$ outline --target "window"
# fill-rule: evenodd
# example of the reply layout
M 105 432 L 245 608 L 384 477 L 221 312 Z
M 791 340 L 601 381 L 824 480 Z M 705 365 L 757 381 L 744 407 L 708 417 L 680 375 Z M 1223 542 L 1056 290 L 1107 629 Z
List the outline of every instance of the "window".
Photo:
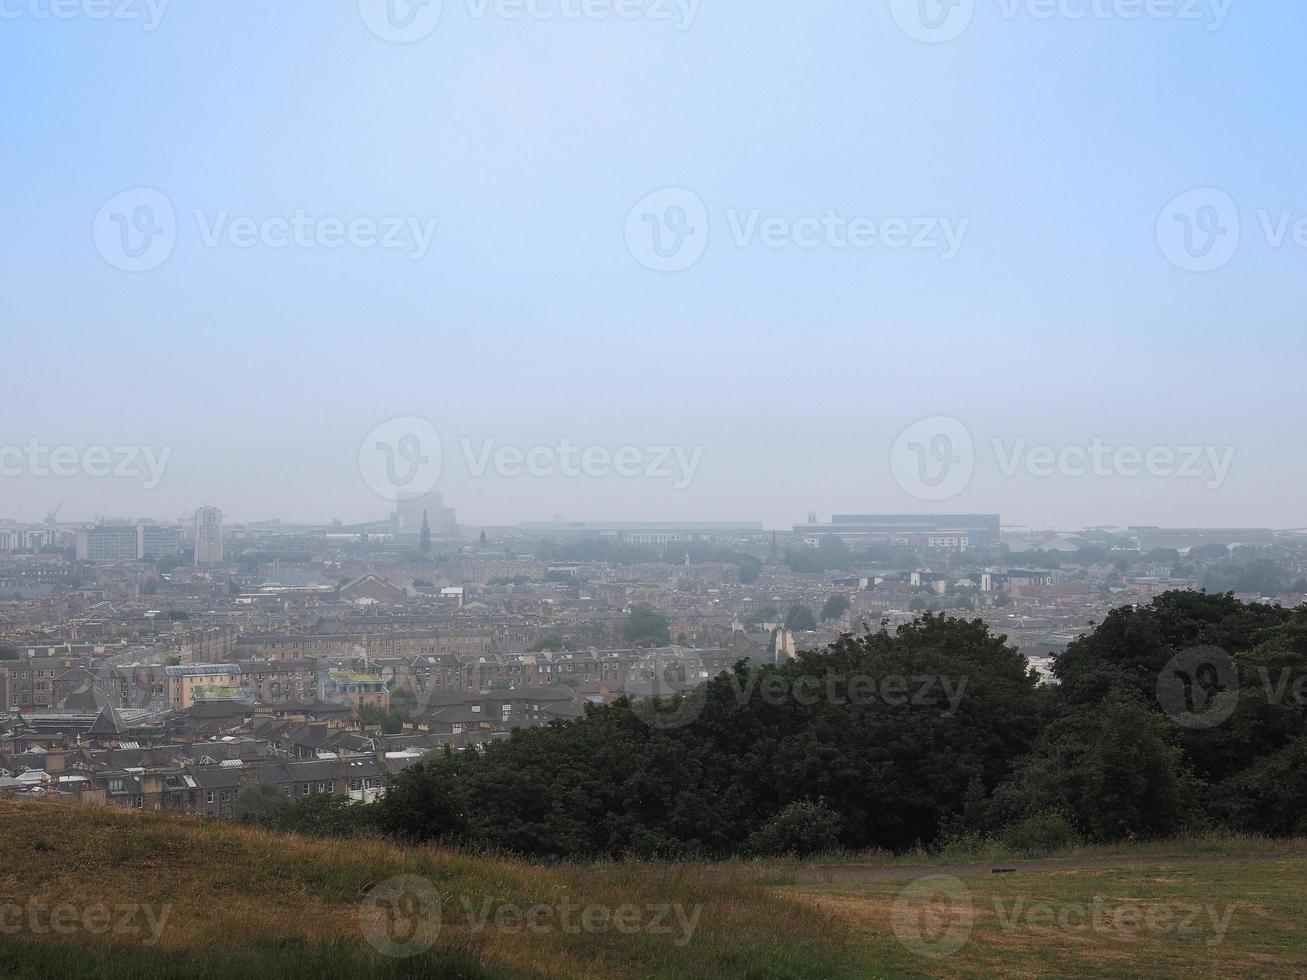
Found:
M 206 803 L 212 805 L 215 801 L 215 793 L 212 791 L 207 791 L 205 795 L 206 797 Z

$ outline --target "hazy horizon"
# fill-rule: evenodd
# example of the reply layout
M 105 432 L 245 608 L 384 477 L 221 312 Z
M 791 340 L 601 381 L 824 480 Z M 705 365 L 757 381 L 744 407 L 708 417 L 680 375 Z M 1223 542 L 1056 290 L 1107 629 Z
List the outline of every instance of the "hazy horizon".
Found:
M 207 502 L 229 519 L 379 520 L 391 506 L 369 483 L 359 451 L 388 419 L 419 417 L 440 433 L 440 489 L 462 523 L 508 525 L 529 520 L 756 520 L 778 528 L 837 512 L 998 512 L 1007 524 L 1067 528 L 1101 525 L 1304 527 L 1300 384 L 1307 233 L 1301 128 L 1283 124 L 1307 71 L 1297 49 L 1307 10 L 1209 0 L 1185 7 L 1196 16 L 1136 16 L 1106 0 L 1084 17 L 1007 0 L 961 4 L 956 38 L 915 39 L 910 5 L 886 2 L 818 10 L 783 4 L 635 3 L 636 17 L 566 15 L 575 3 L 543 1 L 549 19 L 474 0 L 414 9 L 416 34 L 377 2 L 192 5 L 126 2 L 141 18 L 41 17 L 35 1 L 7 4 L 0 28 L 9 231 L 1 241 L 7 422 L 0 435 L 0 517 L 36 522 L 65 498 L 61 520 L 103 515 L 173 519 Z M 159 477 L 88 477 L 87 449 L 171 450 Z M 40 475 L 22 452 L 32 442 L 77 453 L 76 476 Z M 584 476 L 563 472 L 564 443 L 613 457 Z M 535 473 L 514 471 L 512 452 L 556 454 Z M 695 466 L 655 466 L 664 448 Z

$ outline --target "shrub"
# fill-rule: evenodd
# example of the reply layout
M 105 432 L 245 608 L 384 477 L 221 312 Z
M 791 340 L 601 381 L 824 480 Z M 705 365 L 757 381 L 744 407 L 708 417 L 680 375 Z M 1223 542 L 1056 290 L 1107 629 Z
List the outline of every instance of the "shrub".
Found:
M 747 850 L 754 854 L 778 856 L 782 855 L 805 856 L 839 849 L 843 818 L 822 800 L 814 802 L 805 800 L 789 804 L 771 818 L 749 837 Z
M 999 840 L 1006 847 L 1019 852 L 1031 854 L 1044 854 L 1081 844 L 1083 840 L 1073 826 L 1061 813 L 1045 810 L 1005 827 L 999 833 Z

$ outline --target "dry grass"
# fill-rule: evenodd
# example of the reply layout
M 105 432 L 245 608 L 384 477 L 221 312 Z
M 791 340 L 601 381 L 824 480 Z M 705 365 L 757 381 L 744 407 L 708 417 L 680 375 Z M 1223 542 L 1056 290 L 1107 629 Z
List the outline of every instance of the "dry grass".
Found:
M 702 976 L 704 970 L 724 976 L 857 976 L 844 927 L 802 904 L 757 886 L 744 871 L 695 865 L 608 864 L 545 866 L 372 840 L 310 839 L 189 818 L 64 805 L 0 802 L 0 814 L 15 859 L 0 873 L 0 904 L 87 907 L 94 904 L 168 906 L 168 916 L 157 946 L 165 951 L 221 950 L 237 938 L 250 944 L 295 942 L 312 949 L 340 942 L 367 949 L 359 907 L 371 888 L 398 874 L 429 879 L 442 897 L 438 949 L 469 955 L 479 964 L 508 974 L 589 978 Z M 636 928 L 626 933 L 607 925 L 590 932 L 580 928 L 581 908 L 636 906 Z M 564 930 L 559 912 L 545 913 L 542 930 L 519 926 L 514 909 L 571 907 L 572 931 Z M 138 947 L 141 936 L 112 937 L 94 942 Z M 91 942 L 75 932 L 66 942 Z M 21 932 L 19 939 L 54 939 Z M 662 914 L 657 933 L 649 929 Z M 497 926 L 495 914 L 509 916 Z M 490 923 L 477 921 L 490 911 Z

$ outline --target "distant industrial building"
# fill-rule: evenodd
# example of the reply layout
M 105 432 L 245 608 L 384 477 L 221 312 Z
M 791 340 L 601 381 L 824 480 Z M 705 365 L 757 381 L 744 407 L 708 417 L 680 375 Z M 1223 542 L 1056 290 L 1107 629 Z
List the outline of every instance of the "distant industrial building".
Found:
M 194 561 L 196 565 L 209 565 L 221 563 L 224 558 L 222 513 L 217 507 L 205 506 L 196 511 L 194 517 Z
M 1183 550 L 1199 546 L 1213 544 L 1263 546 L 1274 544 L 1276 540 L 1275 531 L 1267 528 L 1165 528 L 1153 526 L 1131 526 L 1127 532 L 1138 541 L 1139 548 L 1144 551 L 1165 548 Z
M 1000 535 L 1000 516 L 996 514 L 986 515 L 834 515 L 829 524 L 820 524 L 811 513 L 808 524 L 794 526 L 794 534 L 810 544 L 819 544 L 823 538 L 835 538 L 850 544 L 901 544 L 913 547 L 956 552 L 997 543 Z
M 630 544 L 662 544 L 744 537 L 761 534 L 763 529 L 761 522 L 527 522 L 518 525 L 518 530 L 526 536 L 566 539 L 606 538 Z

